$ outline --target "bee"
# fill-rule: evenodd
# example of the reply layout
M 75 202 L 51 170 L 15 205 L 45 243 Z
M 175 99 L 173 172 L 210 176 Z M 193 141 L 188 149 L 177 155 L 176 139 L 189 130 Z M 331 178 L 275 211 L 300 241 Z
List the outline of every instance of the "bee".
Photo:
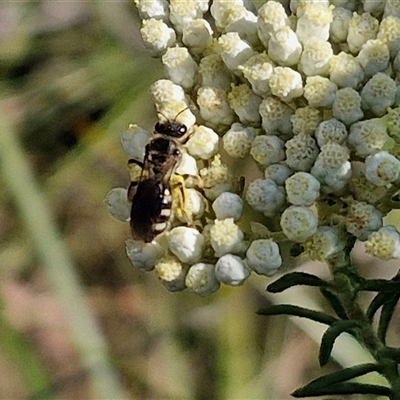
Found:
M 132 181 L 128 189 L 128 199 L 132 201 L 130 220 L 130 225 L 133 239 L 146 242 L 150 242 L 169 227 L 172 215 L 172 197 L 171 177 L 179 163 L 182 157 L 181 146 L 187 142 L 190 137 L 186 125 L 180 123 L 175 120 L 164 122 L 157 122 L 155 126 L 152 140 L 146 145 L 144 161 L 142 162 L 132 159 L 128 160 L 128 165 L 133 164 L 139 165 L 142 169 L 140 177 L 138 181 Z

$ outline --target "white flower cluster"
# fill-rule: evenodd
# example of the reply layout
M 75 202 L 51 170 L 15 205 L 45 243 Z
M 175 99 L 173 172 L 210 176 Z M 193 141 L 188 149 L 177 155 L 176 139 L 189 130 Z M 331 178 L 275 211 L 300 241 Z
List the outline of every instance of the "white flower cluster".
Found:
M 185 124 L 192 136 L 184 146 L 184 157 L 170 179 L 179 173 L 185 186 L 180 204 L 173 205 L 172 229 L 148 244 L 127 241 L 127 252 L 134 266 L 148 270 L 154 267 L 165 286 L 172 291 L 187 288 L 202 296 L 216 291 L 221 283 L 240 286 L 252 272 L 269 276 L 276 272 L 285 261 L 281 256 L 282 246 L 300 246 L 311 259 L 326 260 L 336 256 L 354 238 L 366 242 L 367 252 L 383 259 L 400 258 L 400 235 L 394 226 L 383 226 L 383 218 L 390 210 L 388 204 L 400 185 L 400 8 L 395 1 L 288 0 L 284 2 L 267 1 L 257 10 L 249 0 L 214 0 L 210 6 L 205 0 L 134 0 L 142 19 L 141 33 L 146 46 L 161 58 L 167 78 L 156 82 L 151 88 L 157 111 L 163 118 Z M 143 160 L 144 146 L 152 138 L 148 132 L 134 125 L 122 138 L 123 148 L 132 159 Z M 110 212 L 121 221 L 129 219 L 129 205 L 124 189 L 112 190 L 107 198 Z M 131 178 L 137 181 L 138 171 L 131 167 Z M 197 122 L 191 108 L 192 104 L 198 108 Z M 209 11 L 214 21 L 204 17 Z M 240 176 L 245 178 L 245 192 Z

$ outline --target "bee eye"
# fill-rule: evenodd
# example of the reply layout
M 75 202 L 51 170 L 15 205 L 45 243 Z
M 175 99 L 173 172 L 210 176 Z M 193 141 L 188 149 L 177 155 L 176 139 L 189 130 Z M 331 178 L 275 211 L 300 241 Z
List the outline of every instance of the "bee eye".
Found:
M 179 132 L 182 136 L 183 135 L 187 132 L 187 127 L 185 125 L 181 125 L 179 128 Z

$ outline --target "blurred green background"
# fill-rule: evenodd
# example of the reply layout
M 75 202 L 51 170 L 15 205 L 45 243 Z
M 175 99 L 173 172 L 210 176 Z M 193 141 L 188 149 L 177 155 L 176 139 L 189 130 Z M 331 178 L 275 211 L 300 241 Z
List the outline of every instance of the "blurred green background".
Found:
M 0 3 L 0 293 L 2 307 L 0 317 L 0 399 L 219 399 L 289 399 L 291 391 L 319 375 L 317 360 L 318 346 L 309 338 L 318 326 L 312 324 L 307 334 L 300 327 L 281 317 L 262 318 L 254 312 L 273 301 L 265 297 L 265 288 L 270 279 L 255 276 L 241 288 L 224 288 L 212 297 L 203 299 L 186 292 L 170 294 L 157 280 L 154 274 L 134 269 L 125 255 L 124 241 L 129 238 L 129 227 L 109 216 L 104 198 L 112 187 L 128 187 L 127 159 L 120 146 L 120 136 L 131 122 L 151 129 L 157 119 L 148 91 L 149 85 L 163 75 L 160 61 L 152 57 L 142 46 L 139 32 L 140 22 L 131 2 L 14 1 Z M 321 263 L 310 267 L 325 272 Z

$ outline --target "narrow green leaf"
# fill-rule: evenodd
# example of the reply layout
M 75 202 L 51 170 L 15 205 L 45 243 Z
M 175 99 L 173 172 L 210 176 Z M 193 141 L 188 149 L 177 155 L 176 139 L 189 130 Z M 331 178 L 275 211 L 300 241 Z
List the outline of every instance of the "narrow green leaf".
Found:
M 371 372 L 377 372 L 379 369 L 379 365 L 372 363 L 367 363 L 354 366 L 338 371 L 331 373 L 316 379 L 309 383 L 305 386 L 295 391 L 293 395 L 294 397 L 317 396 L 322 395 L 322 391 L 331 388 L 338 388 L 340 384 L 348 380 L 353 379 L 357 377 L 362 376 Z M 331 393 L 339 394 L 335 392 Z
M 393 316 L 394 310 L 398 302 L 400 297 L 400 293 L 395 293 L 397 294 L 392 294 L 388 301 L 383 304 L 381 314 L 379 320 L 378 329 L 377 333 L 380 340 L 385 344 L 386 342 L 386 333 L 390 322 Z
M 289 288 L 297 285 L 318 286 L 328 286 L 327 282 L 316 276 L 311 274 L 300 272 L 293 272 L 295 273 L 290 273 L 283 276 L 279 279 L 271 284 L 267 287 L 267 291 L 272 293 L 276 293 L 281 292 Z
M 291 395 L 296 398 L 307 397 L 314 397 L 328 395 L 344 395 L 359 394 L 370 395 L 385 396 L 389 397 L 391 394 L 390 388 L 384 386 L 368 384 L 364 384 L 355 382 L 346 382 L 333 385 L 319 390 L 317 388 L 316 390 L 310 389 L 306 386 L 295 391 Z
M 341 320 L 332 324 L 325 332 L 322 338 L 319 355 L 319 362 L 321 366 L 324 366 L 329 360 L 335 341 L 339 335 L 345 332 L 353 334 L 353 330 L 359 327 L 358 321 L 348 320 Z
M 339 320 L 329 315 L 322 312 L 312 310 L 297 306 L 291 305 L 282 304 L 280 305 L 276 305 L 261 309 L 257 311 L 257 314 L 270 316 L 271 315 L 291 315 L 309 319 L 318 322 L 325 324 L 330 325 Z
M 400 289 L 400 285 L 398 281 L 391 281 L 383 279 L 371 279 L 367 280 L 364 280 L 360 286 L 360 290 L 367 291 L 386 292 L 399 291 Z
M 329 303 L 332 308 L 340 319 L 348 319 L 347 313 L 346 312 L 338 296 L 333 292 L 331 288 L 327 287 L 321 287 L 320 290 L 321 293 L 324 297 Z
M 399 364 L 400 364 L 400 349 L 396 348 L 389 347 L 385 347 L 379 350 L 379 352 L 380 356 L 390 359 L 394 361 Z
M 379 309 L 384 304 L 388 301 L 391 296 L 389 293 L 385 292 L 380 292 L 374 297 L 369 306 L 366 312 L 366 315 L 369 320 L 372 321 L 374 316 Z

